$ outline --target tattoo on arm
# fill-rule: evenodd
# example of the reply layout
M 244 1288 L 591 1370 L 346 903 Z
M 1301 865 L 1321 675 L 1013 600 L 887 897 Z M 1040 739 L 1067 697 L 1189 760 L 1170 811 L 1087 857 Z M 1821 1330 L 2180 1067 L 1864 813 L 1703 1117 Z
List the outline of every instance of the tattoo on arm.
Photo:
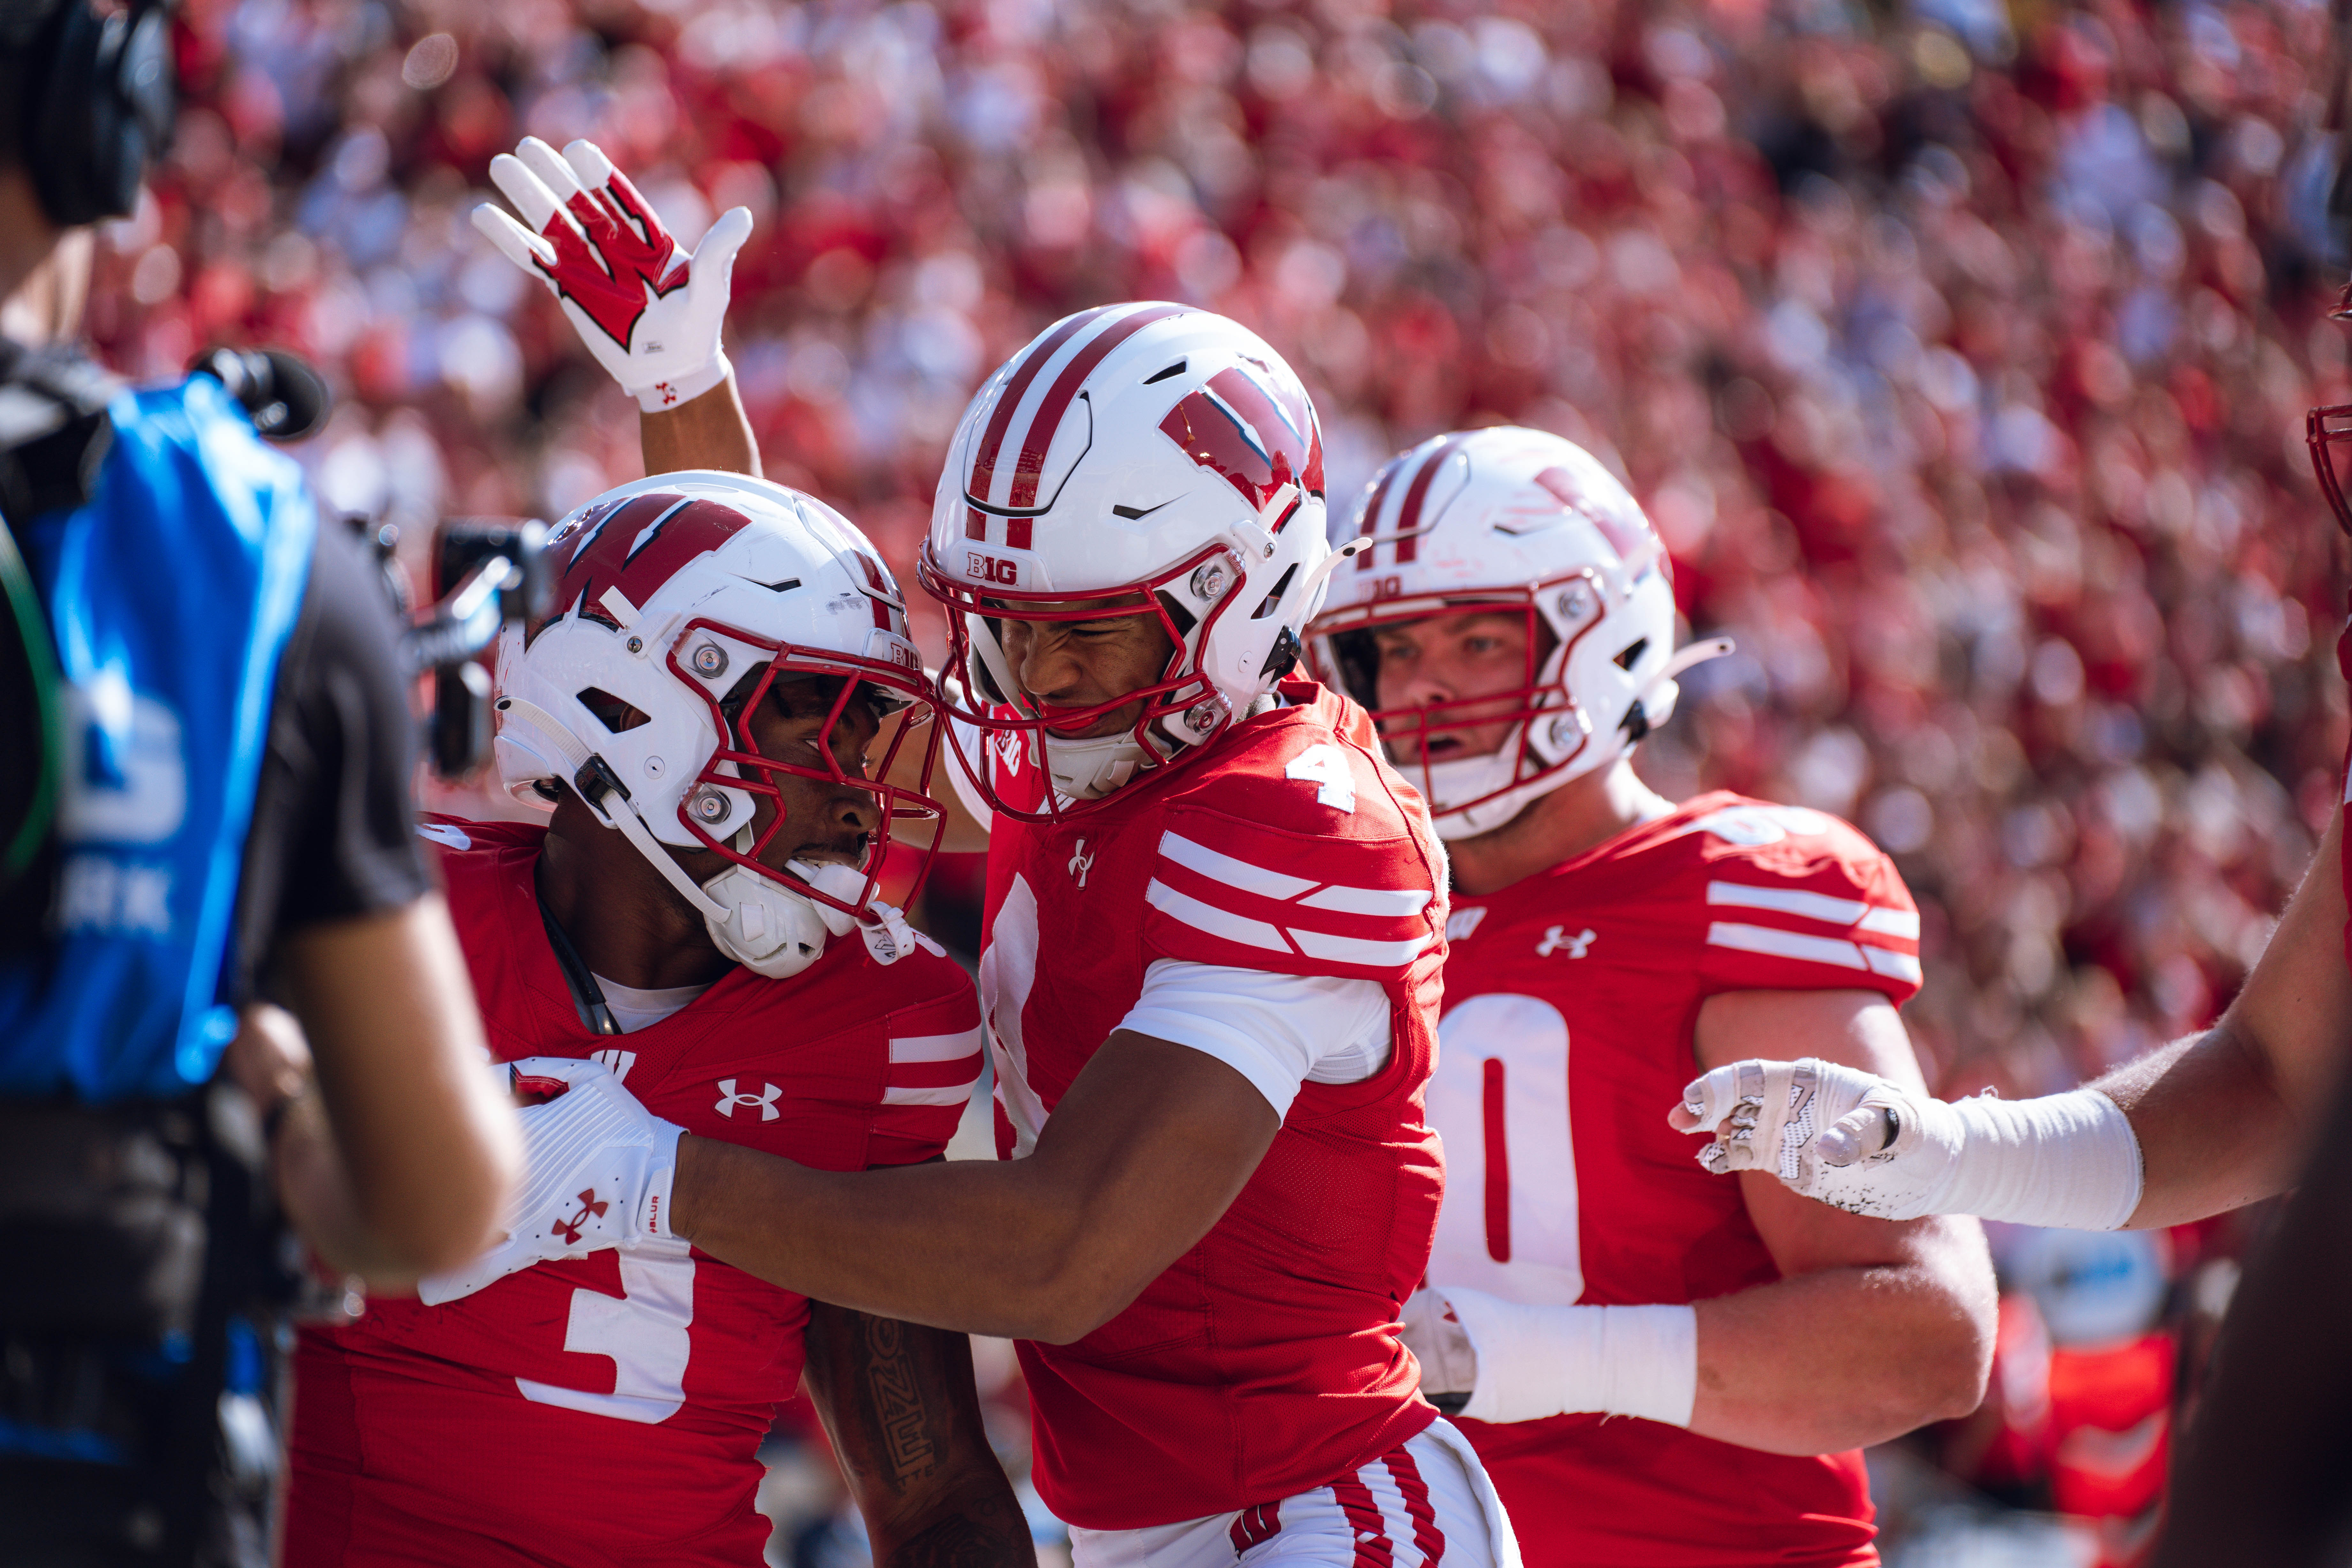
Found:
M 898 1488 L 936 1468 L 940 1448 L 932 1435 L 919 1373 L 908 1346 L 908 1326 L 896 1320 L 861 1315 L 866 1354 L 866 1383 L 872 1413 L 883 1436 L 882 1447 Z
M 966 1336 L 812 1302 L 807 1334 L 807 1384 L 873 1538 L 876 1562 L 883 1568 L 1033 1568 L 1034 1557 L 1029 1529 L 984 1433 Z

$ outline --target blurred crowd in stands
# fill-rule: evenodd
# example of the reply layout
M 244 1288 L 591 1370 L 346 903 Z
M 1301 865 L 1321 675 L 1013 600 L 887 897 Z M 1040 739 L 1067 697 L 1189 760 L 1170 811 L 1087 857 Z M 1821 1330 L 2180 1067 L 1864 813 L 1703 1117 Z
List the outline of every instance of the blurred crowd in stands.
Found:
M 2326 230 L 2326 8 L 2318 4 L 2005 5 L 2000 0 L 1277 1 L 1190 10 L 1173 0 L 780 4 L 778 0 L 191 0 L 179 14 L 191 104 L 154 198 L 110 231 L 96 335 L 120 369 L 166 374 L 213 341 L 281 342 L 317 359 L 342 401 L 309 458 L 331 503 L 423 531 L 437 512 L 560 512 L 637 471 L 635 417 L 545 299 L 467 226 L 491 157 L 524 135 L 598 140 L 690 246 L 714 212 L 746 204 L 759 225 L 737 268 L 730 347 L 772 476 L 843 505 L 910 579 L 945 442 L 977 378 L 1051 319 L 1106 299 L 1160 297 L 1213 305 L 1263 331 L 1308 379 L 1325 419 L 1335 521 L 1386 455 L 1450 426 L 1518 421 L 1570 436 L 1623 472 L 1668 541 L 1691 628 L 1736 636 L 1739 656 L 1700 668 L 1643 766 L 1671 794 L 1722 785 L 1851 816 L 1897 858 L 1926 913 L 1927 985 L 1912 1024 L 1944 1092 L 2053 1090 L 2207 1020 L 2239 982 L 2336 804 L 2347 703 L 2331 659 L 2341 566 L 2300 441 L 2305 406 L 2348 397 L 2346 329 L 2327 318 L 2345 265 Z

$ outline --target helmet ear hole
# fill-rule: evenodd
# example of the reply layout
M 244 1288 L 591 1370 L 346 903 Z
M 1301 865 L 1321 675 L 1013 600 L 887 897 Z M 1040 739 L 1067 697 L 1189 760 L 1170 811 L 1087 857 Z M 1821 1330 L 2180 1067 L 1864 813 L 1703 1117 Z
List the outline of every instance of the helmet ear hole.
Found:
M 621 733 L 650 722 L 650 716 L 625 700 L 599 688 L 588 687 L 575 693 L 575 698 L 609 732 Z

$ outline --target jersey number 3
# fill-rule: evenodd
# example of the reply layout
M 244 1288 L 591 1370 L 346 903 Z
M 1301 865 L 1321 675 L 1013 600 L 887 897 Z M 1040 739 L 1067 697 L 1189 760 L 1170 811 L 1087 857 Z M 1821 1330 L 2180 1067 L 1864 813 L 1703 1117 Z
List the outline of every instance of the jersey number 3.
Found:
M 564 1350 L 570 1352 L 606 1356 L 615 1363 L 614 1393 L 603 1394 L 518 1377 L 518 1389 L 527 1399 L 623 1420 L 656 1425 L 677 1412 L 685 1401 L 683 1379 L 689 1355 L 695 1265 L 688 1242 L 656 1240 L 616 1254 L 624 1296 L 616 1298 L 597 1289 L 576 1288 L 572 1298 Z
M 1441 1021 L 1439 1059 L 1426 1091 L 1429 1118 L 1446 1141 L 1448 1179 L 1430 1278 L 1530 1304 L 1572 1305 L 1582 1293 L 1576 1173 L 1569 1114 L 1569 1029 L 1559 1010 L 1541 999 L 1522 994 L 1491 994 L 1472 997 L 1449 1011 Z

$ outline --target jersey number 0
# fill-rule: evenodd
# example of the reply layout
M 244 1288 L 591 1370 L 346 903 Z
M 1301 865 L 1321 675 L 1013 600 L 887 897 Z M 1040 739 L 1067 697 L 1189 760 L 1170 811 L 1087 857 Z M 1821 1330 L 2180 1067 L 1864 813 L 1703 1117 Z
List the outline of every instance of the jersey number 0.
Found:
M 1572 1305 L 1583 1291 L 1578 1226 L 1578 1188 L 1569 1112 L 1569 1030 L 1563 1015 L 1549 1002 L 1523 994 L 1492 994 L 1471 997 L 1448 1012 L 1441 1021 L 1439 1058 L 1426 1092 L 1430 1120 L 1445 1136 L 1448 1178 L 1433 1265 L 1432 1278 L 1529 1304 Z

